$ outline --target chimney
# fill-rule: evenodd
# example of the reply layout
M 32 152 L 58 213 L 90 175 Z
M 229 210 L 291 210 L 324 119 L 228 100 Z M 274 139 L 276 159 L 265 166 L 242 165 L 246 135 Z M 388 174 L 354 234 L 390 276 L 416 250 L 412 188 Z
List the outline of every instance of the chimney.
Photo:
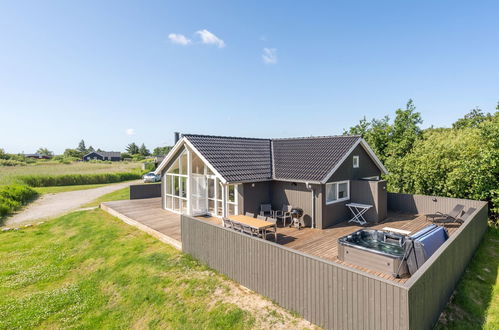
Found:
M 180 137 L 180 133 L 178 132 L 174 132 L 174 144 L 175 144 L 179 141 Z

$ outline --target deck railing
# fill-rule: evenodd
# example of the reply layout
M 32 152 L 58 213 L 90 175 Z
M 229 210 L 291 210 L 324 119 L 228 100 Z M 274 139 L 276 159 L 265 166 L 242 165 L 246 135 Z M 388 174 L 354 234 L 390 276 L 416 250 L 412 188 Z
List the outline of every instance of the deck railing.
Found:
M 341 329 L 345 328 L 360 329 L 425 329 L 434 324 L 457 282 L 478 245 L 486 227 L 487 213 L 487 206 L 485 202 L 469 201 L 472 206 L 478 209 L 427 262 L 406 283 L 399 283 L 369 274 L 337 263 L 322 259 L 264 240 L 227 229 L 211 223 L 182 215 L 181 224 L 182 247 L 184 251 L 243 285 L 275 301 L 283 307 L 296 312 L 312 322 L 327 329 Z M 403 211 L 402 206 L 413 205 L 407 212 L 416 213 L 436 212 L 430 206 L 435 198 L 427 196 L 396 196 L 402 194 L 389 194 L 389 204 Z M 451 200 L 438 198 L 439 202 L 450 203 L 437 205 L 445 212 L 452 203 L 466 201 L 455 199 Z

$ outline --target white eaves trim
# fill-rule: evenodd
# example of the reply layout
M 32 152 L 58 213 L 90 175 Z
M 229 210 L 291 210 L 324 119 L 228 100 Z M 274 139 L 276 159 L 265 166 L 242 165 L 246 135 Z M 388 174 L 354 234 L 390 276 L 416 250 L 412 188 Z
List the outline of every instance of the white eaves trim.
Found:
M 158 167 L 154 172 L 157 176 L 165 168 L 168 163 L 172 158 L 181 148 L 184 144 L 198 156 L 208 167 L 222 182 L 223 184 L 227 184 L 227 180 L 215 169 L 197 149 L 193 146 L 191 142 L 184 137 L 182 137 L 177 143 L 170 151 L 165 157 Z
M 321 182 L 321 183 L 325 184 L 331 177 L 336 171 L 345 161 L 353 151 L 359 144 L 363 147 L 370 157 L 381 171 L 382 171 L 383 174 L 387 174 L 388 172 L 387 170 L 379 159 L 375 154 L 374 152 L 363 138 L 361 138 L 353 145 L 337 164 L 326 176 Z

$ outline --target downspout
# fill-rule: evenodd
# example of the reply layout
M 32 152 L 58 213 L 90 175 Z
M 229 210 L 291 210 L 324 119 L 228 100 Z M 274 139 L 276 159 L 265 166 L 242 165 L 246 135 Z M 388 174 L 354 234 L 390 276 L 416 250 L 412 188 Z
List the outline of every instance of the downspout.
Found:
M 306 182 L 306 188 L 310 190 L 311 192 L 312 210 L 312 215 L 311 228 L 315 228 L 315 192 L 312 185 L 310 183 Z

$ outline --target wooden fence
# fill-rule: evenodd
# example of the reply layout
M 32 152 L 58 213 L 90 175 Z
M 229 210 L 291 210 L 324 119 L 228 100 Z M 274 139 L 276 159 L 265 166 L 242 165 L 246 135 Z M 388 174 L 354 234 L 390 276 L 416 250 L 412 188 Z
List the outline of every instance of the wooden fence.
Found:
M 434 324 L 480 241 L 486 227 L 487 211 L 486 203 L 482 202 L 470 201 L 477 210 L 472 218 L 462 225 L 448 241 L 405 283 L 401 284 L 365 273 L 349 267 L 312 256 L 274 243 L 249 236 L 210 223 L 186 216 L 181 217 L 182 250 L 245 286 L 275 301 L 283 307 L 296 312 L 312 322 L 327 329 L 426 329 Z M 404 207 L 414 207 L 407 212 L 415 213 L 419 210 L 430 210 L 434 197 L 424 196 L 398 196 L 389 193 L 388 201 L 401 212 Z M 454 199 L 450 201 L 446 199 L 450 208 L 452 203 L 465 201 Z M 445 202 L 438 197 L 439 202 Z
M 436 323 L 441 312 L 447 303 L 454 289 L 480 242 L 487 227 L 488 211 L 487 203 L 482 201 L 440 197 L 388 193 L 388 207 L 397 211 L 409 210 L 411 212 L 420 214 L 440 212 L 449 212 L 457 204 L 465 205 L 465 209 L 472 207 L 476 209 L 471 219 L 464 223 L 410 279 L 405 284 L 409 292 L 409 323 L 411 329 L 429 329 Z
M 131 185 L 130 188 L 130 198 L 131 200 L 136 199 L 141 199 L 150 198 L 161 197 L 161 183 L 152 183 L 150 184 L 141 184 Z

